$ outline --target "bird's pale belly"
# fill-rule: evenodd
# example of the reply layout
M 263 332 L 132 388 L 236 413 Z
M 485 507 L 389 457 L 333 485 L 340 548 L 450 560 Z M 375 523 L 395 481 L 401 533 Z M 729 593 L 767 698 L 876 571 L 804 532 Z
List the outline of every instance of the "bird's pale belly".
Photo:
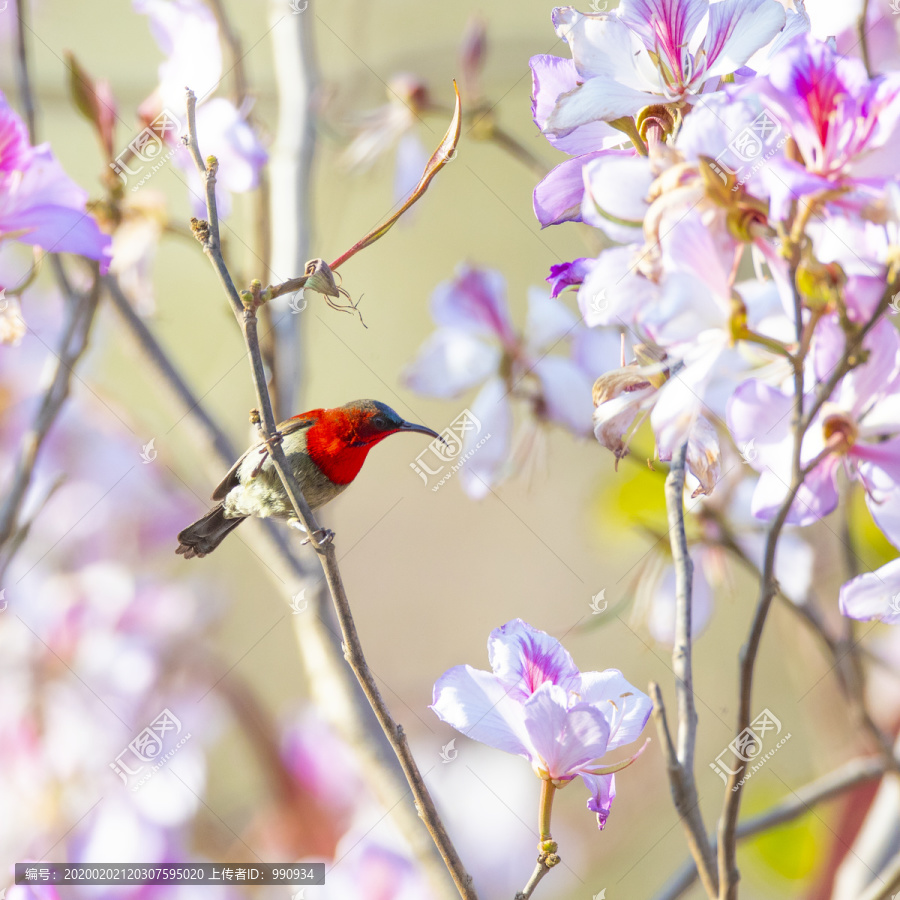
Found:
M 250 476 L 259 463 L 259 455 L 251 454 L 240 467 L 239 476 L 241 484 L 230 491 L 224 499 L 224 510 L 227 518 L 246 516 L 293 518 L 294 513 L 277 473 L 270 458 L 266 458 L 262 468 L 254 478 Z M 303 453 L 288 454 L 288 462 L 310 507 L 314 511 L 339 495 L 348 485 L 335 484 L 312 463 L 305 452 Z

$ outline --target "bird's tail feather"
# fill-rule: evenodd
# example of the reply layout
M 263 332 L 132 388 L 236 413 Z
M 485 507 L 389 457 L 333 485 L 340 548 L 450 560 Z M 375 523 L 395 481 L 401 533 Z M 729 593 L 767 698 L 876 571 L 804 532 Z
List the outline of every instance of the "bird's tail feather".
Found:
M 224 505 L 220 503 L 201 518 L 178 534 L 179 545 L 175 552 L 188 559 L 196 557 L 203 557 L 212 552 L 230 532 L 240 524 L 245 517 L 226 518 L 224 512 Z

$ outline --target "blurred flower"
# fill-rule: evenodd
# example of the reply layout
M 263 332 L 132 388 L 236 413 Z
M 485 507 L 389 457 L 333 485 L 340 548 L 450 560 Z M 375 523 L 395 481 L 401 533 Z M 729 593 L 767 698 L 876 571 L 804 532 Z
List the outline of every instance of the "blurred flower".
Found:
M 487 645 L 492 672 L 484 672 L 467 665 L 455 667 L 444 674 L 435 685 L 432 708 L 441 719 L 472 739 L 529 760 L 536 775 L 560 787 L 580 775 L 591 793 L 587 808 L 597 813 L 599 827 L 603 829 L 615 794 L 614 773 L 632 763 L 641 751 L 619 763 L 603 766 L 598 761 L 609 751 L 637 740 L 653 708 L 648 697 L 628 683 L 617 669 L 580 673 L 571 657 L 558 641 L 517 618 L 492 632 Z
M 67 176 L 47 144 L 31 147 L 26 127 L 0 92 L 0 238 L 39 246 L 47 252 L 71 252 L 100 261 L 102 273 L 106 273 L 109 263 L 111 239 L 101 232 L 95 220 L 85 210 L 87 194 Z
M 387 86 L 388 102 L 384 105 L 359 116 L 357 122 L 357 134 L 342 156 L 342 163 L 353 171 L 362 172 L 369 170 L 379 159 L 396 147 L 396 157 L 394 181 L 394 200 L 398 201 L 404 198 L 417 186 L 430 155 L 414 129 L 421 120 L 421 115 L 429 106 L 427 84 L 408 72 L 392 76 Z
M 845 583 L 840 590 L 839 605 L 842 613 L 851 618 L 864 621 L 878 620 L 886 624 L 900 624 L 900 557 L 887 563 L 875 571 L 862 574 Z M 867 504 L 876 523 L 894 547 L 900 549 L 900 488 L 881 496 L 877 501 L 867 495 Z
M 502 478 L 510 456 L 513 424 L 512 399 L 525 398 L 536 420 L 562 424 L 577 434 L 589 434 L 591 410 L 590 393 L 591 377 L 578 360 L 548 352 L 577 334 L 577 319 L 563 304 L 540 289 L 532 288 L 528 295 L 528 314 L 523 334 L 517 333 L 510 319 L 503 278 L 497 271 L 461 266 L 454 281 L 441 284 L 432 295 L 431 312 L 438 327 L 403 373 L 404 382 L 418 393 L 441 398 L 452 398 L 479 384 L 483 386 L 469 408 L 492 438 L 460 470 L 461 485 L 471 497 L 482 497 Z M 467 432 L 461 455 L 479 438 Z
M 217 88 L 222 72 L 222 55 L 217 22 L 209 7 L 199 0 L 132 0 L 135 11 L 148 15 L 153 35 L 166 58 L 159 67 L 160 83 L 151 97 L 141 105 L 141 117 L 149 123 L 164 109 L 180 121 L 185 107 L 185 87 L 191 88 L 197 98 L 196 123 L 199 143 L 205 156 L 212 155 L 218 159 L 217 196 L 220 216 L 228 216 L 231 208 L 231 193 L 244 193 L 257 187 L 260 170 L 269 158 L 257 135 L 247 120 L 248 109 L 238 109 L 229 99 L 209 97 Z M 187 174 L 193 207 L 197 215 L 205 214 L 205 188 L 192 160 L 186 152 L 176 152 L 173 162 Z M 179 150 L 182 145 L 170 132 L 164 135 Z
M 900 336 L 890 323 L 882 319 L 863 341 L 870 358 L 845 376 L 812 422 L 802 442 L 801 465 L 805 467 L 818 460 L 804 481 L 788 513 L 787 522 L 806 526 L 831 513 L 838 504 L 837 474 L 842 465 L 850 477 L 859 477 L 868 493 L 877 499 L 895 490 L 900 482 L 900 410 L 897 396 L 900 391 Z M 794 400 L 791 394 L 755 378 L 741 384 L 728 403 L 728 425 L 738 446 L 753 440 L 756 454 L 749 464 L 760 473 L 753 499 L 753 514 L 762 519 L 770 519 L 783 501 L 790 483 L 794 441 L 791 423 Z M 827 377 L 844 348 L 844 334 L 833 317 L 819 323 L 813 350 L 814 372 L 817 382 Z

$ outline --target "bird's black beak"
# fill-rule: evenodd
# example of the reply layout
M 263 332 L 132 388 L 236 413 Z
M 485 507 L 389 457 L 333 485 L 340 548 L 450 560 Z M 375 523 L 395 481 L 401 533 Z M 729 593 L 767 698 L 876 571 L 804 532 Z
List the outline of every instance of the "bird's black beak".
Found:
M 437 439 L 446 444 L 446 441 L 435 431 L 423 425 L 404 421 L 399 430 L 401 431 L 425 434 Z

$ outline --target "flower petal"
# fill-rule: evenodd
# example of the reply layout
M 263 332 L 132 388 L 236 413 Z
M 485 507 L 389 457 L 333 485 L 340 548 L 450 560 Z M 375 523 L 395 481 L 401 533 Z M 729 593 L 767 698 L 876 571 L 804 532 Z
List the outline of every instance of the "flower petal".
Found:
M 440 328 L 431 335 L 421 347 L 416 357 L 404 370 L 401 377 L 404 383 L 418 393 L 439 398 L 451 398 L 480 383 L 496 371 L 501 355 L 499 348 L 488 344 L 466 331 L 455 328 Z
M 786 16 L 784 7 L 775 0 L 722 0 L 710 4 L 708 29 L 704 44 L 707 54 L 706 78 L 716 78 L 731 74 L 745 64 L 755 52 L 772 40 L 785 25 Z
M 581 221 L 582 203 L 585 191 L 583 175 L 583 168 L 585 164 L 606 152 L 601 150 L 574 157 L 558 165 L 538 183 L 533 192 L 533 206 L 535 214 L 542 227 L 570 221 Z
M 610 724 L 610 732 L 608 746 L 609 751 L 631 743 L 638 739 L 646 724 L 652 711 L 652 702 L 648 696 L 628 682 L 618 669 L 608 669 L 601 672 L 586 672 L 581 674 L 580 685 L 576 690 L 583 702 L 597 707 L 603 712 Z
M 642 224 L 648 208 L 647 197 L 654 177 L 646 158 L 638 157 L 619 151 L 607 151 L 601 157 L 590 162 L 583 169 L 585 185 L 582 213 L 584 222 L 600 229 L 613 240 L 622 243 L 640 240 L 643 236 Z
M 458 268 L 455 278 L 451 281 L 441 283 L 434 291 L 431 301 L 432 316 L 437 324 L 471 331 L 480 335 L 497 337 L 506 345 L 514 344 L 515 340 L 506 300 L 506 284 L 503 275 L 495 270 L 481 269 L 463 265 Z
M 467 495 L 473 499 L 480 499 L 488 494 L 493 486 L 501 480 L 508 462 L 513 424 L 512 412 L 505 380 L 498 378 L 493 378 L 487 382 L 469 407 L 470 411 L 482 424 L 482 430 L 476 435 L 471 431 L 467 431 L 463 441 L 461 456 L 466 461 L 460 472 L 460 484 Z
M 844 615 L 857 620 L 866 621 L 877 619 L 887 624 L 900 624 L 900 559 L 895 559 L 873 572 L 866 573 L 853 579 L 842 586 L 839 596 L 840 610 Z
M 439 678 L 434 687 L 432 709 L 440 719 L 470 738 L 497 749 L 532 759 L 524 723 L 524 711 L 522 705 L 510 695 L 509 689 L 492 674 L 466 665 L 452 668 Z
M 547 418 L 567 428 L 578 436 L 587 436 L 591 434 L 593 413 L 592 392 L 593 379 L 574 360 L 556 355 L 547 355 L 537 361 L 531 369 L 541 382 L 542 394 Z
M 616 795 L 614 774 L 597 776 L 581 773 L 582 778 L 591 795 L 587 803 L 587 808 L 597 814 L 598 827 L 601 832 L 604 828 L 610 812 L 612 803 Z
M 569 778 L 577 774 L 579 768 L 605 755 L 611 726 L 597 708 L 584 703 L 568 707 L 569 693 L 562 687 L 545 681 L 524 704 L 525 727 L 536 754 L 532 765 L 543 770 L 553 779 Z
M 510 691 L 510 697 L 523 700 L 530 696 L 545 682 L 559 685 L 568 690 L 574 690 L 580 681 L 580 673 L 571 656 L 557 639 L 519 619 L 515 619 L 491 632 L 488 643 L 489 660 L 494 674 Z

